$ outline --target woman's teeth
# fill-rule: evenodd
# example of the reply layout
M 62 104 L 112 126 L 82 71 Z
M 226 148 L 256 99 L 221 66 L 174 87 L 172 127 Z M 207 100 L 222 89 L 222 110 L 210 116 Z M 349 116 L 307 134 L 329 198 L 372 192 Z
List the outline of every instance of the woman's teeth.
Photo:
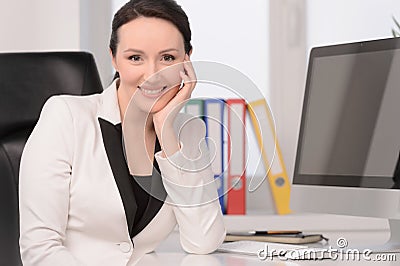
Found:
M 151 95 L 156 95 L 160 93 L 166 89 L 168 87 L 166 86 L 162 87 L 161 89 L 155 90 L 148 90 L 140 87 L 138 88 L 146 94 Z

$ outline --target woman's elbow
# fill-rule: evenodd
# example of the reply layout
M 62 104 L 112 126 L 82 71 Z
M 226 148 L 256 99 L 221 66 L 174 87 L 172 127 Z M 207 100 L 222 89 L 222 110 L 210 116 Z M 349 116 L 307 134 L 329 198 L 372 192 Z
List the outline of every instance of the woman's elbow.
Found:
M 223 242 L 225 238 L 226 232 L 224 229 L 223 233 L 216 236 L 209 237 L 205 237 L 195 243 L 191 241 L 185 241 L 181 240 L 181 244 L 184 251 L 188 253 L 200 255 L 209 254 L 215 251 Z

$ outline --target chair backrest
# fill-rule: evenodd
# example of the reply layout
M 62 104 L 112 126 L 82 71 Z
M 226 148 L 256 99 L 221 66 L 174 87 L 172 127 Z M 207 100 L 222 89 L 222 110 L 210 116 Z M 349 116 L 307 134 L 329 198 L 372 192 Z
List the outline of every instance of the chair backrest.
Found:
M 19 166 L 21 156 L 25 143 L 37 121 L 44 103 L 50 96 L 59 94 L 84 95 L 99 93 L 103 90 L 96 65 L 93 56 L 86 52 L 34 52 L 32 53 L 0 53 L 0 213 L 0 265 L 21 265 L 18 240 L 19 236 L 18 184 Z

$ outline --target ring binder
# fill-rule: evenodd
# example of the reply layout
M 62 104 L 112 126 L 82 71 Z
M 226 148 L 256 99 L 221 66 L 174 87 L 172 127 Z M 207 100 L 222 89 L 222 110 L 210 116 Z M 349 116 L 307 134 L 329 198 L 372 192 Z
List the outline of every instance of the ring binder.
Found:
M 227 207 L 227 214 L 245 214 L 246 210 L 246 198 L 245 200 L 246 192 L 245 162 L 246 148 L 246 130 L 245 126 L 246 122 L 246 103 L 244 99 L 228 99 L 226 102 L 228 110 L 228 180 Z
M 219 199 L 221 207 L 222 213 L 226 212 L 225 208 L 224 199 L 224 178 L 223 180 L 224 172 L 223 133 L 224 117 L 224 108 L 225 102 L 221 99 L 204 99 L 204 120 L 206 124 L 206 139 L 210 152 L 211 156 L 214 157 L 212 161 L 212 168 L 214 172 L 214 178 L 217 183 Z
M 265 99 L 262 99 L 251 102 L 249 102 L 248 107 L 250 115 L 255 131 L 260 148 L 264 164 L 267 171 L 268 178 L 275 204 L 276 210 L 278 214 L 287 214 L 291 212 L 290 207 L 290 184 L 286 169 L 276 135 L 273 120 Z M 265 150 L 270 146 L 275 146 L 275 153 L 271 154 Z

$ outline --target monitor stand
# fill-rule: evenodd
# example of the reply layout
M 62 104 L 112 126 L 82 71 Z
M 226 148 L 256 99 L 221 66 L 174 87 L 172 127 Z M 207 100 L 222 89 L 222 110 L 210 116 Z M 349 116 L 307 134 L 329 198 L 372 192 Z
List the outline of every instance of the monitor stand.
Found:
M 388 241 L 384 244 L 381 246 L 372 247 L 371 250 L 374 252 L 383 252 L 400 253 L 400 220 L 398 219 L 388 219 L 390 232 L 390 237 Z
M 344 249 L 345 250 L 357 249 L 358 251 L 371 250 L 373 254 L 374 253 L 400 253 L 400 220 L 398 219 L 388 219 L 390 232 L 390 236 L 389 240 L 385 243 L 381 245 L 363 246 L 350 246 Z

